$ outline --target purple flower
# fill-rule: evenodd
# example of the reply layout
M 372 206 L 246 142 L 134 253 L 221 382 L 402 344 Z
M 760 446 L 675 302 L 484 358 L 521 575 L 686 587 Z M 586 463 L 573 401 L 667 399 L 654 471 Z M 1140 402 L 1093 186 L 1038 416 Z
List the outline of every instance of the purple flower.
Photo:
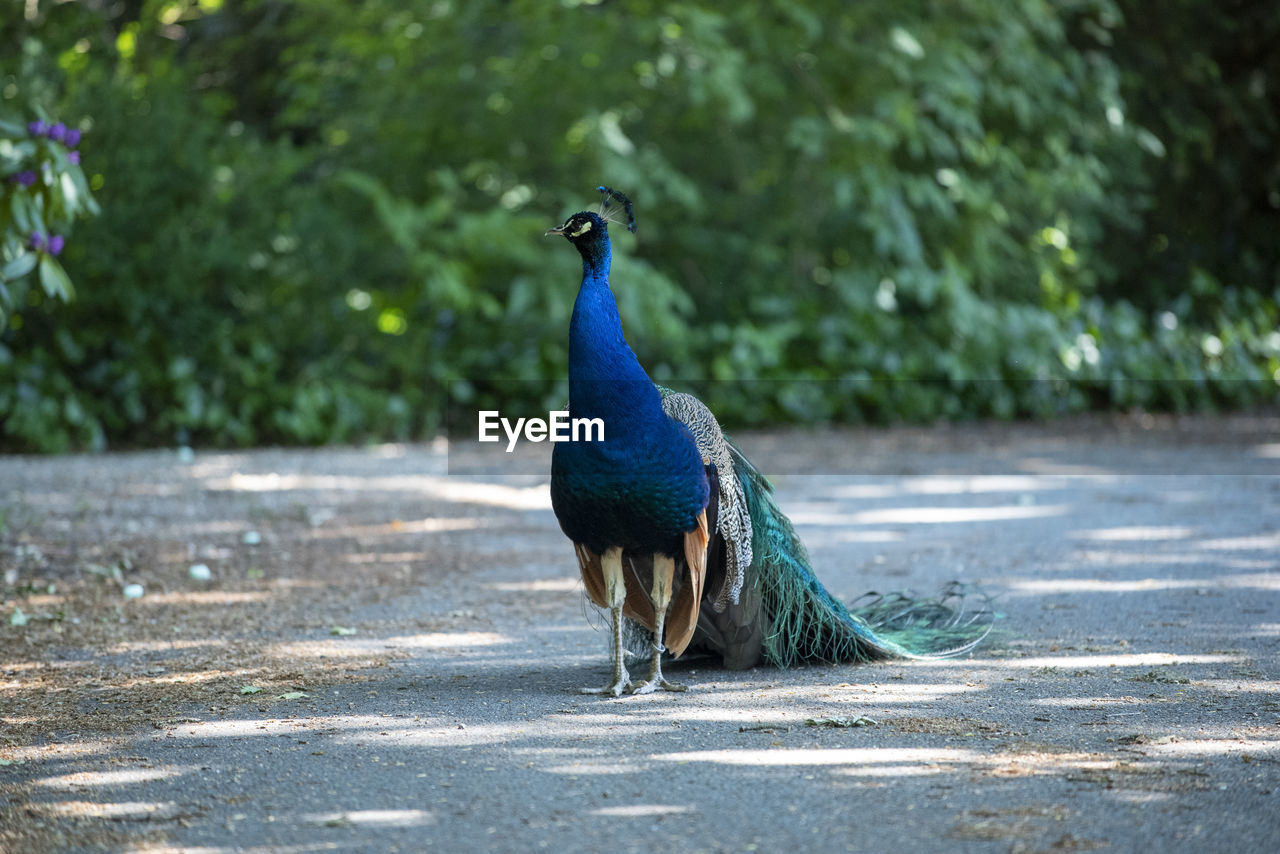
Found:
M 80 164 L 80 152 L 74 150 L 67 153 L 67 159 L 69 163 L 76 164 Z
M 53 124 L 49 129 L 48 134 L 49 138 L 54 141 L 63 141 L 67 131 L 66 125 L 61 122 Z
M 49 127 L 42 119 L 34 122 L 29 123 L 28 127 L 29 133 L 33 136 L 43 136 L 49 131 Z
M 37 177 L 34 171 L 28 170 L 16 173 L 10 176 L 10 180 L 25 186 L 30 186 L 35 183 Z
M 64 144 L 70 148 L 74 148 L 79 142 L 82 135 L 79 129 L 72 128 L 67 130 L 64 139 Z
M 48 249 L 49 253 L 56 256 L 63 250 L 65 241 L 63 236 L 59 235 L 51 235 L 48 241 Z
M 44 236 L 38 232 L 33 232 L 30 237 L 30 241 L 29 241 L 31 248 L 38 251 L 43 249 L 45 247 L 46 243 Z

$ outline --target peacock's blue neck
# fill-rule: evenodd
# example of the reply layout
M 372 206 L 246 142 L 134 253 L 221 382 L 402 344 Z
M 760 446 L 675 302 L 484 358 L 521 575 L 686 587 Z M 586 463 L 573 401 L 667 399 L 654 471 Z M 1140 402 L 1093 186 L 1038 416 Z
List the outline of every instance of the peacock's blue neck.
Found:
M 583 274 L 570 325 L 569 367 L 570 413 L 573 418 L 600 418 L 604 424 L 604 440 L 559 442 L 553 447 L 551 491 L 553 509 L 566 535 L 599 555 L 614 547 L 675 557 L 683 554 L 683 534 L 696 529 L 698 516 L 708 503 L 709 487 L 701 457 L 687 428 L 665 415 L 660 395 L 625 340 L 617 307 L 609 286 L 610 249 L 602 220 L 594 219 L 591 228 L 581 230 L 574 244 L 583 257 Z
M 573 417 L 592 417 L 626 416 L 621 425 L 639 424 L 649 418 L 663 418 L 660 396 L 624 338 L 616 303 L 608 283 L 611 255 L 608 239 L 604 239 L 580 249 L 583 259 L 583 277 L 575 303 L 570 326 L 569 361 L 570 408 Z

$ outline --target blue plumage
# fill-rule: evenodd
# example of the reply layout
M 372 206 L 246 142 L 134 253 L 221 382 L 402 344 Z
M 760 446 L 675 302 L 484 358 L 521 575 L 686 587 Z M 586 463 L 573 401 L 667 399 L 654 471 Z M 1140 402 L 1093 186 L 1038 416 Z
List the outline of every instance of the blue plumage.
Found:
M 840 662 L 952 655 L 972 648 L 989 630 L 989 612 L 966 616 L 955 608 L 954 589 L 942 600 L 882 596 L 853 612 L 828 593 L 814 574 L 803 546 L 772 497 L 772 486 L 723 434 L 711 413 L 695 398 L 655 387 L 625 340 L 608 278 L 611 256 L 606 219 L 615 201 L 624 208 L 629 230 L 636 230 L 630 199 L 603 186 L 605 216 L 581 211 L 548 232 L 565 236 L 583 256 L 583 274 L 569 330 L 570 417 L 603 419 L 605 440 L 559 443 L 553 451 L 551 490 L 553 508 L 563 531 L 573 541 L 588 596 L 611 613 L 613 630 L 613 674 L 608 685 L 590 692 L 618 695 L 623 691 L 684 690 L 661 677 L 662 654 L 694 648 L 719 654 L 728 667 L 742 668 L 765 662 L 784 667 L 800 661 Z M 623 616 L 654 632 L 649 679 L 630 682 L 623 660 Z
M 682 536 L 696 527 L 696 517 L 707 505 L 708 489 L 703 463 L 688 429 L 663 412 L 660 395 L 625 340 L 608 279 L 611 255 L 606 222 L 595 213 L 585 213 L 574 228 L 587 228 L 574 242 L 583 256 L 583 278 L 575 303 L 570 329 L 570 418 L 601 418 L 604 423 L 604 441 L 556 444 L 552 464 L 552 496 L 555 512 L 567 537 L 601 555 L 611 546 L 675 556 L 682 552 Z

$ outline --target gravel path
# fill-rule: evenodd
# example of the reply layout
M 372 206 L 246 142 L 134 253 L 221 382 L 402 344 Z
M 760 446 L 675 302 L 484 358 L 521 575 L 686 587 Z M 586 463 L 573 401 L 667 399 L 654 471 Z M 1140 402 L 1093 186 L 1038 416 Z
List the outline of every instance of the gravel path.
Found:
M 607 632 L 584 598 L 571 553 L 550 511 L 544 476 L 480 474 L 494 462 L 435 445 L 223 454 L 161 452 L 52 459 L 0 458 L 0 567 L 5 573 L 0 638 L 0 849 L 225 852 L 398 851 L 1111 851 L 1280 851 L 1280 418 L 1170 420 L 1092 419 L 1052 425 L 750 435 L 742 443 L 768 473 L 829 588 L 850 599 L 870 589 L 933 591 L 954 577 L 998 595 L 999 630 L 971 657 L 943 662 L 725 672 L 706 661 L 675 662 L 667 676 L 691 684 L 689 693 L 603 700 L 574 693 L 605 678 Z M 196 563 L 211 567 L 209 582 L 189 576 Z M 120 596 L 129 583 L 144 585 L 138 600 Z

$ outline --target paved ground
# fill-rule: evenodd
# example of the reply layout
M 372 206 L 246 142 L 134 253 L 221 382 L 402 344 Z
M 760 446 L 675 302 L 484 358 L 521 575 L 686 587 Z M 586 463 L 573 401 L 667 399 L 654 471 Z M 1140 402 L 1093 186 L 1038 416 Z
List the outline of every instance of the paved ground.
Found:
M 0 847 L 7 850 L 238 851 L 1023 851 L 1113 850 L 1275 852 L 1280 840 L 1280 419 L 1242 418 L 1185 422 L 1090 420 L 1044 427 L 796 433 L 745 437 L 747 450 L 778 476 L 778 491 L 830 589 L 850 598 L 872 588 L 931 590 L 956 577 L 999 595 L 1000 632 L 971 657 L 946 662 L 726 672 L 704 662 L 676 663 L 668 675 L 692 685 L 690 693 L 602 700 L 573 693 L 604 678 L 606 634 L 583 598 L 569 548 L 553 522 L 543 478 L 452 474 L 475 462 L 426 446 L 321 451 L 0 460 L 0 568 L 6 569 L 0 647 Z M 211 566 L 210 582 L 188 577 L 191 563 Z M 142 582 L 144 597 L 125 601 L 121 588 Z

